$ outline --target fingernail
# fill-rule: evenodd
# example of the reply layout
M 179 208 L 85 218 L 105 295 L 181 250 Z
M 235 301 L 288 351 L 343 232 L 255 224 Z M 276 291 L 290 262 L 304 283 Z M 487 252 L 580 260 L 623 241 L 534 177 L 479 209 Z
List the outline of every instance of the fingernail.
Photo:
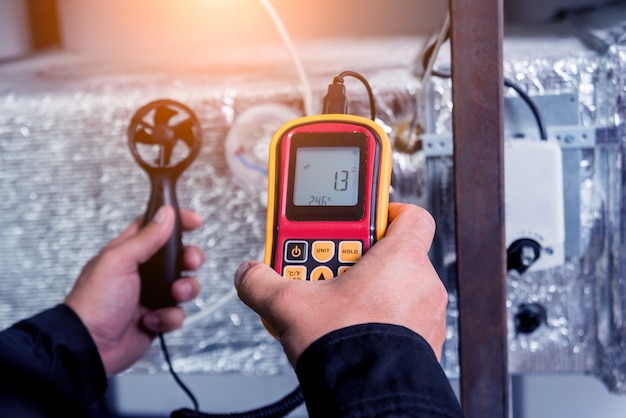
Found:
M 144 326 L 149 329 L 153 330 L 158 328 L 160 324 L 160 318 L 156 315 L 146 315 L 144 318 Z
M 193 289 L 190 283 L 184 282 L 180 284 L 180 292 L 183 296 L 186 299 L 190 298 L 192 294 Z
M 193 263 L 198 266 L 202 264 L 203 262 L 202 256 L 199 254 L 195 252 L 194 251 L 191 255 Z
M 251 261 L 246 261 L 241 264 L 238 268 L 235 273 L 235 277 L 234 279 L 235 285 L 238 285 L 247 271 L 248 271 L 253 264 Z
M 156 223 L 159 224 L 163 223 L 165 219 L 165 211 L 164 206 L 161 206 L 157 211 L 154 216 L 152 220 Z

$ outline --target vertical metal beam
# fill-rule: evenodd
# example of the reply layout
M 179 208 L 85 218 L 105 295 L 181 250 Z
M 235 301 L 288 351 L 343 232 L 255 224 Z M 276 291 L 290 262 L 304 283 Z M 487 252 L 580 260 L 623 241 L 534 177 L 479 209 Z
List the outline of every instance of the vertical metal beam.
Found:
M 504 129 L 503 70 L 502 42 L 503 36 L 503 0 L 449 0 L 451 17 L 451 45 L 455 190 L 458 273 L 459 338 L 461 402 L 467 418 L 502 418 L 508 415 L 508 386 L 506 302 L 506 267 L 504 225 L 503 133 Z

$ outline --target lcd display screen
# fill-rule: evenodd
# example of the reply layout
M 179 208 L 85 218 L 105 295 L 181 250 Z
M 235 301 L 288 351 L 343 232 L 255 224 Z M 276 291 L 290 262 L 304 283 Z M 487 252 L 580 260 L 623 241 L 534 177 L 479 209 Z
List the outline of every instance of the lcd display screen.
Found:
M 359 185 L 360 153 L 359 147 L 306 147 L 298 148 L 296 153 L 293 192 L 293 205 L 298 206 L 355 206 L 358 202 Z

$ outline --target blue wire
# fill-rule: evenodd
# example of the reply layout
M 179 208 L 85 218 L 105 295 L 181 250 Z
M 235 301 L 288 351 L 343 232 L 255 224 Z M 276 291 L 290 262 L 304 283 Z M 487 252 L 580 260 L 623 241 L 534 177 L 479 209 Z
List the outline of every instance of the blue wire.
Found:
M 239 152 L 235 152 L 235 155 L 238 161 L 245 167 L 258 172 L 267 177 L 267 169 L 262 168 L 261 166 L 255 165 L 246 160 L 244 156 Z

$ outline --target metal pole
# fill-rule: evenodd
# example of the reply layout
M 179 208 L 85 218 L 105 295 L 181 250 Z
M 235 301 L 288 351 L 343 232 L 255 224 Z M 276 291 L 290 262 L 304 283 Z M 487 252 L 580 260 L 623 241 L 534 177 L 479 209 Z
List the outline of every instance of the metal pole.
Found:
M 506 281 L 506 267 L 504 225 L 503 130 L 503 71 L 502 67 L 503 11 L 502 0 L 450 0 L 454 165 L 458 275 L 459 341 L 461 402 L 467 418 L 502 418 L 508 416 L 508 398 L 509 380 L 507 362 Z

